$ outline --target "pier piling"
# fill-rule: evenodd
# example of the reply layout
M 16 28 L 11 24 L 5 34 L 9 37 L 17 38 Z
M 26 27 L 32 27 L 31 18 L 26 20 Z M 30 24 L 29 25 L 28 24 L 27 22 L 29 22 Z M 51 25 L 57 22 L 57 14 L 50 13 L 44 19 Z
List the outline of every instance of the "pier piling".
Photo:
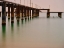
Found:
M 58 13 L 58 17 L 62 18 L 62 13 Z
M 34 17 L 34 8 L 32 11 L 32 17 Z
M 50 18 L 50 12 L 47 12 L 47 18 Z
M 23 21 L 23 7 L 20 8 L 21 12 L 21 18 Z
M 24 14 L 25 20 L 27 18 L 26 13 L 26 7 L 24 7 Z
M 10 6 L 8 6 L 8 19 L 10 19 Z
M 31 9 L 29 9 L 29 15 L 31 19 Z
M 11 23 L 14 23 L 14 6 L 15 5 L 11 4 Z
M 3 2 L 2 7 L 2 25 L 6 25 L 6 2 Z
M 17 20 L 19 20 L 20 16 L 20 8 L 19 4 L 16 8 L 16 13 L 17 11 L 16 15 L 17 13 Z
M 0 13 L 0 18 L 1 16 L 1 11 Z

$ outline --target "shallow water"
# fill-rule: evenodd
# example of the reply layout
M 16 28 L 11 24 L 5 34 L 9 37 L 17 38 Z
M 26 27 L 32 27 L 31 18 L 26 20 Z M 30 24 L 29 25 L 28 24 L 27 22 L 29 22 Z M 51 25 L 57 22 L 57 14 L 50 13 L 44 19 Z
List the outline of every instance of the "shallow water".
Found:
M 2 26 L 1 23 L 1 16 L 0 19 L 0 48 L 64 48 L 64 17 L 60 18 L 56 16 L 54 18 L 52 17 L 47 19 L 44 15 L 43 17 L 41 13 L 40 17 L 28 19 L 21 20 L 21 18 L 19 22 L 18 23 L 15 16 L 14 20 L 14 24 L 9 23 L 12 21 L 7 19 L 9 17 L 6 17 L 6 26 Z

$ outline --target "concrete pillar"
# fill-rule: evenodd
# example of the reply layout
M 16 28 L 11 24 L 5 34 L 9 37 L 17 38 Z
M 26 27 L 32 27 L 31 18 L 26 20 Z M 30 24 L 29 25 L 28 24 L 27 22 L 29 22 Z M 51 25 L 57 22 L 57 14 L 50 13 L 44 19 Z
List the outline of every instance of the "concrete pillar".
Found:
M 51 17 L 50 16 L 50 12 L 47 12 L 47 18 Z
M 58 17 L 62 18 L 62 13 L 60 11 L 58 14 Z
M 17 16 L 18 21 L 20 17 L 20 6 L 18 5 L 16 9 L 17 13 L 16 12 Z
M 2 7 L 2 25 L 5 25 L 6 23 L 6 2 L 3 2 Z
M 8 19 L 10 19 L 10 6 L 8 6 Z
M 14 23 L 14 7 L 12 3 L 11 6 L 11 23 Z

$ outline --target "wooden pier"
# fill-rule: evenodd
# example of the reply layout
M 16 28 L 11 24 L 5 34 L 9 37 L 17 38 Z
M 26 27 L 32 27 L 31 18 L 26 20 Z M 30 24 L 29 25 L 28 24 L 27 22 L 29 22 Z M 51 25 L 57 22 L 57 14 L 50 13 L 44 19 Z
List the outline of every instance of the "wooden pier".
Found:
M 23 5 L 11 2 L 7 1 L 3 1 L 1 0 L 0 2 L 0 6 L 2 6 L 2 25 L 5 25 L 6 23 L 6 15 L 8 12 L 8 19 L 10 19 L 10 17 L 11 17 L 11 23 L 14 23 L 14 12 L 16 14 L 17 19 L 18 21 L 20 17 L 22 18 L 21 19 L 34 17 L 40 16 L 39 15 L 40 10 L 47 10 L 47 18 L 51 17 L 50 16 L 50 13 L 58 13 L 58 17 L 60 17 L 61 19 L 62 15 L 63 12 L 50 12 L 50 9 L 40 9 L 36 8 Z M 6 7 L 8 7 L 8 11 L 7 13 L 6 11 Z M 1 13 L 0 11 L 0 15 L 1 17 Z M 11 16 L 10 16 L 10 12 L 11 14 Z M 10 10 L 11 8 L 11 11 Z M 16 11 L 14 11 L 14 10 L 15 10 Z M 31 14 L 32 14 L 32 15 L 31 16 Z M 21 15 L 22 16 L 20 16 L 20 15 Z
M 16 12 L 17 20 L 19 20 L 20 16 L 23 20 L 23 18 L 30 18 L 31 17 L 31 13 L 32 15 L 32 17 L 39 16 L 39 10 L 36 8 L 31 7 L 23 5 L 22 5 L 15 3 L 7 1 L 1 1 L 0 4 L 1 7 L 2 5 L 2 24 L 6 24 L 6 13 L 8 13 L 8 19 L 10 19 L 10 12 L 11 14 L 11 23 L 15 22 L 14 21 L 14 12 L 15 14 Z M 8 7 L 8 12 L 6 12 L 6 7 Z M 0 14 L 1 16 L 1 11 Z M 11 12 L 10 10 L 11 8 Z M 14 11 L 15 8 L 15 12 Z M 31 12 L 32 9 L 32 13 Z M 21 16 L 20 15 L 21 12 Z

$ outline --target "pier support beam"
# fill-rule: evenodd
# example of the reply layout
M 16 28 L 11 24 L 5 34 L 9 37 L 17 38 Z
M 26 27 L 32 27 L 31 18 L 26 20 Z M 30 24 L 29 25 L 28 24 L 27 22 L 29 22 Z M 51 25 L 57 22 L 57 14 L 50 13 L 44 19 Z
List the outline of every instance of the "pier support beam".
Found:
M 47 18 L 50 18 L 50 12 L 47 12 Z
M 62 13 L 60 13 L 62 12 L 58 13 L 58 17 L 62 18 Z
M 31 19 L 31 9 L 29 9 L 29 15 Z
M 17 13 L 17 20 L 19 20 L 20 16 L 20 6 L 18 5 L 16 9 Z
M 40 16 L 39 15 L 39 10 L 35 9 L 37 10 L 34 10 L 34 17 Z
M 0 18 L 1 16 L 1 11 L 0 13 Z
M 29 19 L 29 9 L 27 9 L 27 16 Z
M 36 10 L 36 16 L 39 16 L 39 10 Z
M 23 17 L 25 17 L 24 12 L 24 6 L 23 9 Z
M 36 16 L 39 16 L 39 12 L 40 11 L 36 10 Z
M 36 15 L 36 10 L 34 10 L 34 18 Z
M 2 25 L 6 25 L 6 2 L 3 2 L 2 7 Z
M 37 9 L 36 11 L 36 15 L 35 15 L 37 18 Z
M 48 9 L 47 12 L 50 12 L 50 9 Z
M 32 10 L 32 17 L 34 17 L 34 10 Z
M 39 10 L 37 10 L 37 16 L 39 16 Z
M 27 18 L 26 13 L 26 7 L 24 7 L 24 14 L 25 20 Z
M 21 7 L 21 18 L 23 21 L 23 7 Z
M 12 3 L 11 6 L 11 23 L 14 23 L 14 7 Z
M 32 12 L 32 17 L 40 16 L 39 15 L 39 10 L 37 10 L 33 9 Z
M 28 9 L 26 9 L 26 15 L 28 18 Z
M 10 19 L 10 6 L 8 6 L 8 19 Z

